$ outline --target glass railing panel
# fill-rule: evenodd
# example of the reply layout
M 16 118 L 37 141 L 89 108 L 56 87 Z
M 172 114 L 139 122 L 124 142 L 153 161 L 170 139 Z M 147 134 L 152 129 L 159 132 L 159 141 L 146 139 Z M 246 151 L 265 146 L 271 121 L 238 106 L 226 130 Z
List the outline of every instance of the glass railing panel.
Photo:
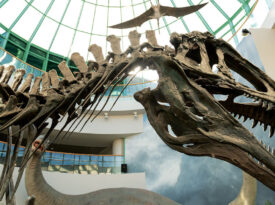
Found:
M 114 161 L 115 157 L 116 156 L 103 156 L 103 160 L 104 162 L 108 161 L 111 162 L 109 161 Z
M 23 157 L 24 153 L 24 149 L 25 148 L 21 147 L 19 149 L 18 155 L 19 157 Z
M 79 164 L 82 165 L 88 165 L 90 160 L 90 157 L 87 155 L 80 155 L 80 157 Z
M 74 165 L 75 156 L 70 154 L 64 154 L 64 158 L 63 165 Z
M 45 152 L 41 159 L 41 166 L 43 170 L 50 171 L 56 171 L 69 173 L 88 174 L 94 174 L 103 173 L 110 174 L 121 173 L 121 165 L 124 161 L 124 156 L 104 155 L 89 155 L 77 154 L 54 152 Z M 4 162 L 6 156 L 7 144 L 5 143 L 0 143 L 0 163 Z M 21 165 L 22 159 L 24 152 L 24 147 L 20 147 L 19 149 L 17 162 L 16 163 L 17 167 Z M 14 148 L 12 145 L 12 151 Z

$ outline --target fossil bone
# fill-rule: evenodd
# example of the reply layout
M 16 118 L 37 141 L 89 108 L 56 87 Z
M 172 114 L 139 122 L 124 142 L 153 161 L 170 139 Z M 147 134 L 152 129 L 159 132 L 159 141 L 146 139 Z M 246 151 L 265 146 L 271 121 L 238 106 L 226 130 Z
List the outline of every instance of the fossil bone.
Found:
M 28 75 L 21 88 L 17 91 L 13 90 L 6 82 L 1 84 L 0 91 L 2 101 L 0 117 L 0 133 L 6 134 L 6 130 L 13 126 L 20 126 L 19 130 L 13 133 L 12 137 L 16 137 L 30 126 L 34 126 L 37 132 L 26 148 L 19 174 L 20 176 L 28 160 L 32 158 L 35 152 L 31 152 L 31 145 L 47 125 L 46 120 L 51 119 L 50 129 L 36 150 L 43 146 L 47 149 L 48 145 L 63 138 L 69 133 L 79 127 L 80 123 L 85 119 L 84 125 L 90 120 L 98 105 L 109 88 L 114 89 L 116 85 L 126 79 L 130 72 L 138 67 L 142 70 L 148 67 L 158 72 L 159 76 L 158 87 L 152 90 L 148 88 L 138 92 L 134 96 L 144 107 L 147 113 L 149 121 L 163 141 L 174 150 L 193 156 L 208 156 L 226 161 L 240 168 L 273 190 L 275 190 L 275 156 L 270 147 L 262 145 L 256 138 L 233 117 L 231 113 L 254 119 L 253 127 L 259 122 L 263 124 L 264 128 L 270 127 L 270 137 L 274 135 L 275 121 L 275 82 L 263 72 L 238 54 L 229 44 L 220 39 L 216 39 L 209 33 L 192 32 L 185 34 L 172 33 L 170 41 L 174 48 L 158 46 L 154 33 L 150 30 L 147 34 L 148 42 L 137 46 L 132 46 L 121 54 L 109 53 L 104 60 L 101 48 L 94 44 L 89 47 L 89 51 L 93 53 L 96 62 L 90 62 L 90 66 L 84 66 L 85 62 L 79 54 L 73 54 L 72 59 L 80 70 L 74 75 L 64 61 L 58 66 L 65 79 L 59 79 L 54 70 L 44 74 L 40 77 L 36 77 L 30 89 L 30 81 L 33 75 Z M 231 71 L 237 72 L 252 84 L 254 88 L 248 87 L 236 81 Z M 234 102 L 235 98 L 242 95 L 260 101 L 255 103 L 242 103 Z M 51 134 L 54 128 L 67 115 L 67 120 L 56 136 Z M 5 69 L 2 74 L 1 79 L 5 82 L 12 76 Z M 229 95 L 226 100 L 218 100 L 214 98 L 215 94 Z M 175 136 L 170 135 L 168 131 L 168 125 L 170 125 Z M 218 69 L 217 73 L 212 72 L 212 68 L 215 64 Z M 7 184 L 9 177 L 4 177 L 2 183 Z M 64 135 L 63 131 L 70 122 L 72 122 Z M 8 169 L 5 176 L 9 176 L 13 169 Z M 110 96 L 110 93 L 101 109 L 102 111 Z M 0 189 L 0 193 L 4 193 L 4 185 Z M 136 45 L 139 38 L 136 34 Z M 161 104 L 165 102 L 168 106 Z

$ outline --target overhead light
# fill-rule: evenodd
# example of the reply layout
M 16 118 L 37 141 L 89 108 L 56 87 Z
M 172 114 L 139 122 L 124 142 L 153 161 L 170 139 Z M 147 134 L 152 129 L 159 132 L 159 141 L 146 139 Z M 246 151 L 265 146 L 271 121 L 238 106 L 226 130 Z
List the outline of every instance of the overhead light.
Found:
M 247 29 L 245 28 L 243 29 L 242 30 L 242 35 L 244 36 L 248 36 L 250 34 L 251 36 L 251 32 Z
M 104 113 L 104 118 L 107 119 L 108 119 L 108 113 Z
M 133 112 L 135 118 L 137 118 L 138 117 L 137 112 Z

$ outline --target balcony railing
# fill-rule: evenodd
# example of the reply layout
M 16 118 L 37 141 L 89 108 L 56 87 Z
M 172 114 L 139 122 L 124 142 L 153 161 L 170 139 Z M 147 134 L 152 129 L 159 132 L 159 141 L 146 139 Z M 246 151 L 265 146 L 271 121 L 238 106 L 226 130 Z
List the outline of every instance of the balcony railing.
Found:
M 99 174 L 103 173 L 108 174 L 116 174 L 121 173 L 121 164 L 125 162 L 124 155 L 92 155 L 67 153 L 55 152 L 50 152 L 46 151 L 43 155 L 41 160 L 41 164 L 42 170 L 47 171 L 57 171 L 66 173 L 85 174 Z M 0 163 L 4 162 L 6 155 L 7 143 L 0 143 Z M 20 166 L 22 159 L 24 151 L 24 147 L 20 147 L 16 164 L 16 166 Z M 12 148 L 13 150 L 13 145 Z

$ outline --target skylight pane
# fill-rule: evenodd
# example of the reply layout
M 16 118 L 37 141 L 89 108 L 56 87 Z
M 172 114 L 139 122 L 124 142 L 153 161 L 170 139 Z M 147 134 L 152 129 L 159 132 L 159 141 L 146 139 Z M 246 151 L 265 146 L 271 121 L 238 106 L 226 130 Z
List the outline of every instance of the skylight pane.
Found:
M 93 21 L 95 9 L 95 6 L 88 3 L 85 3 L 85 5 L 82 12 L 78 28 L 78 30 L 84 31 L 90 33 L 92 28 Z
M 129 7 L 128 9 L 132 11 L 134 17 L 135 16 L 136 17 L 145 12 L 145 9 L 144 4 L 137 4 L 137 5 Z M 149 10 L 149 7 L 148 8 Z
M 11 0 L 9 0 L 0 10 L 0 23 L 1 23 L 8 28 L 10 27 L 15 20 L 16 18 L 21 12 L 25 7 L 27 5 L 25 1 Z
M 100 1 L 98 0 L 86 0 L 87 3 L 96 4 L 96 2 Z
M 243 17 L 243 20 L 242 21 L 246 19 L 247 18 L 246 14 L 244 10 L 243 10 L 232 20 L 234 21 L 232 21 L 235 26 Z M 240 23 L 239 26 L 241 25 Z
M 68 8 L 68 10 L 66 14 L 65 15 L 63 22 L 63 24 L 70 26 L 68 27 L 76 28 L 76 23 L 77 25 L 78 18 L 80 14 L 81 8 L 83 1 L 75 0 L 71 0 L 71 2 Z
M 218 38 L 227 32 L 229 33 L 226 35 L 233 36 L 228 24 L 225 29 L 218 30 L 224 23 L 228 21 L 225 16 L 231 17 L 236 13 L 239 8 L 243 10 L 232 20 L 233 24 L 237 24 L 240 19 L 249 12 L 249 7 L 244 7 L 239 0 L 228 1 L 220 0 L 210 0 L 207 5 L 198 12 L 205 18 L 201 18 L 196 14 L 191 14 L 182 18 L 166 17 L 160 19 L 160 26 L 161 28 L 159 36 L 158 29 L 157 20 L 153 19 L 142 24 L 142 27 L 133 27 L 125 30 L 107 28 L 107 26 L 115 25 L 133 18 L 143 13 L 151 7 L 150 0 L 62 0 L 54 2 L 46 17 L 39 28 L 38 23 L 52 0 L 47 0 L 41 1 L 35 0 L 30 4 L 30 8 L 20 18 L 20 14 L 30 0 L 23 0 L 19 1 L 13 0 L 9 0 L 0 10 L 0 21 L 4 26 L 9 27 L 15 20 L 18 16 L 19 21 L 15 25 L 12 31 L 27 40 L 36 32 L 34 28 L 38 28 L 37 32 L 32 42 L 43 48 L 48 48 L 60 23 L 64 32 L 59 31 L 51 49 L 60 54 L 67 56 L 69 52 L 74 52 L 74 49 L 80 50 L 82 46 L 87 59 L 87 48 L 90 37 L 89 35 L 92 31 L 92 42 L 96 41 L 96 43 L 102 46 L 104 52 L 110 49 L 110 45 L 106 43 L 106 36 L 113 34 L 122 38 L 121 43 L 122 50 L 124 50 L 129 46 L 128 33 L 135 29 L 142 34 L 141 43 L 147 41 L 145 37 L 145 30 L 156 30 L 156 34 L 160 45 L 169 44 L 169 32 L 186 33 L 186 25 L 190 31 L 196 30 L 203 31 L 211 30 L 219 32 L 217 34 Z M 259 26 L 263 21 L 268 10 L 267 3 L 259 1 L 254 12 L 245 25 L 246 28 Z M 175 7 L 173 6 L 182 7 L 190 6 L 191 2 L 196 5 L 200 3 L 204 3 L 207 1 L 195 0 L 169 0 L 165 1 L 163 0 L 159 2 L 165 6 Z M 251 0 L 248 5 L 252 7 L 257 0 Z M 238 25 L 235 31 L 240 27 L 246 18 L 246 16 Z M 155 6 L 159 0 L 151 0 Z M 82 34 L 86 45 L 78 45 L 83 43 Z M 216 1 L 220 8 L 214 6 Z M 74 32 L 76 38 L 73 40 Z M 32 8 L 35 7 L 39 12 Z M 64 18 L 61 23 L 62 15 Z M 60 49 L 56 44 L 59 43 Z M 76 32 L 70 28 L 76 29 Z M 236 35 L 241 39 L 239 34 Z
M 29 7 L 29 8 L 26 12 L 17 23 L 12 31 L 18 34 L 20 34 L 21 37 L 27 40 L 29 39 L 34 31 L 40 20 L 42 16 L 40 13 L 31 7 Z
M 106 8 L 99 6 L 98 6 L 96 10 L 96 14 L 95 18 L 94 25 L 93 33 L 102 35 L 106 35 L 107 30 L 106 25 L 107 27 L 107 19 Z M 103 14 L 105 15 L 102 15 Z
M 69 5 L 70 0 L 63 0 L 61 1 L 55 1 L 53 5 L 48 14 L 49 17 L 52 18 L 57 21 L 60 21 L 63 14 L 67 5 L 68 3 Z
M 98 0 L 98 4 L 103 5 L 105 7 L 109 6 L 108 5 L 108 2 L 113 0 Z
M 119 8 L 110 8 L 109 11 L 109 15 L 110 13 L 109 18 L 109 26 L 114 25 L 121 23 L 121 17 L 120 13 L 121 9 Z M 119 30 L 121 29 L 117 29 L 115 30 Z M 115 14 L 117 15 L 114 15 Z
M 214 0 L 216 1 L 219 6 L 220 4 L 220 6 L 229 17 L 232 17 L 237 10 L 241 7 L 242 7 L 242 4 L 238 1 L 232 1 L 218 0 Z
M 119 8 L 110 8 L 109 11 L 110 15 L 109 16 L 109 20 L 108 22 L 109 26 L 115 25 L 121 23 L 121 17 L 120 13 L 121 9 Z M 121 36 L 122 34 L 122 30 L 120 29 L 116 29 L 108 28 L 108 35 L 112 34 L 113 35 Z M 117 14 L 115 15 L 112 14 Z M 125 31 L 124 33 L 126 33 Z
M 51 51 L 59 54 L 65 56 L 67 56 L 71 43 L 73 36 L 74 30 L 68 28 L 64 26 L 61 26 L 53 44 Z
M 222 12 L 217 9 L 212 3 L 208 3 L 207 6 L 203 7 L 200 11 L 201 14 L 205 17 L 206 17 L 208 23 L 211 27 L 213 31 L 214 31 L 220 27 L 223 24 L 227 21 L 226 17 L 222 14 Z M 220 6 L 219 4 L 218 6 Z
M 170 23 L 169 27 L 171 31 L 171 33 L 175 32 L 180 33 L 185 33 L 187 32 L 185 28 L 183 22 L 182 24 L 181 20 L 176 20 L 179 22 L 174 23 L 170 22 L 171 24 Z
M 120 1 L 124 1 L 122 0 L 110 0 L 109 3 L 110 7 L 120 7 Z
M 43 13 L 45 12 L 51 2 L 51 0 L 44 0 L 42 1 L 34 1 L 32 4 L 32 6 L 36 8 Z
M 203 32 L 207 31 L 207 28 L 206 27 L 195 13 L 188 15 L 183 17 L 183 18 L 187 24 L 191 32 L 192 31 L 199 31 Z
M 70 57 L 72 53 L 77 52 L 81 54 L 84 58 L 87 56 L 89 44 L 89 40 L 90 36 L 87 34 L 81 32 L 77 32 L 75 37 L 74 42 L 72 46 L 71 51 L 69 55 Z
M 229 29 L 230 31 L 230 26 L 227 24 L 216 36 L 216 38 L 221 38 L 223 34 L 227 32 Z
M 122 22 L 127 21 L 133 18 L 134 18 L 132 7 L 128 6 L 127 7 L 123 7 L 122 10 Z M 144 10 L 142 11 L 137 12 L 139 11 L 137 11 L 135 12 L 135 16 L 137 16 L 144 12 Z
M 34 38 L 32 43 L 36 44 L 45 49 L 48 49 L 54 35 L 54 34 L 56 31 L 58 24 L 52 20 L 46 18 L 45 20 L 44 18 L 43 24 L 42 24 Z

